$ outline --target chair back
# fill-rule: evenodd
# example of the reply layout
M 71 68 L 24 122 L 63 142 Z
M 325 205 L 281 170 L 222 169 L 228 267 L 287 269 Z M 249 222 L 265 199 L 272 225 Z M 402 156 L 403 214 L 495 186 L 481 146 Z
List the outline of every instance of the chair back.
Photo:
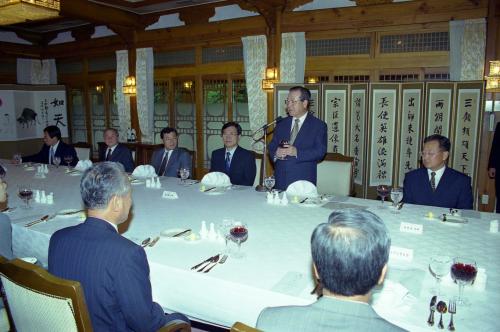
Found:
M 261 330 L 251 327 L 240 322 L 237 322 L 231 327 L 230 332 L 261 332 Z
M 317 172 L 317 189 L 319 194 L 329 194 L 341 196 L 354 196 L 353 169 L 354 158 L 337 153 L 329 153 L 325 156 L 324 160 L 318 163 Z
M 63 332 L 76 331 L 93 331 L 86 305 L 82 288 L 79 282 L 57 278 L 42 268 L 18 259 L 0 262 L 0 277 L 5 293 L 9 310 L 16 331 L 59 331 Z
M 91 145 L 87 143 L 80 142 L 78 143 L 73 144 L 73 146 L 75 149 L 77 156 L 79 160 L 88 160 L 92 159 L 90 157 Z
M 259 185 L 260 183 L 260 176 L 262 161 L 263 159 L 262 154 L 255 154 L 256 172 L 256 174 L 253 186 L 255 187 Z

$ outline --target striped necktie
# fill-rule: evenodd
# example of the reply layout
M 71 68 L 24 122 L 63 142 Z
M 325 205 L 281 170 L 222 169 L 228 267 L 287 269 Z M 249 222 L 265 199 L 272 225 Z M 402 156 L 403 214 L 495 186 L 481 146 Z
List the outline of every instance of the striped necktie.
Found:
M 110 161 L 112 152 L 112 149 L 110 148 L 108 148 L 105 160 L 108 161 Z
M 435 191 L 436 189 L 435 177 L 436 173 L 435 172 L 431 172 L 431 177 L 430 182 L 432 190 Z
M 54 148 L 52 145 L 50 148 L 50 157 L 49 164 L 54 164 L 54 159 L 55 153 Z
M 290 137 L 290 142 L 289 140 L 290 145 L 294 145 L 293 144 L 299 131 L 299 125 L 300 119 L 295 119 L 294 121 L 294 125 L 292 129 Z
M 230 152 L 226 152 L 225 165 L 226 174 L 227 173 L 229 173 L 231 161 L 231 156 Z

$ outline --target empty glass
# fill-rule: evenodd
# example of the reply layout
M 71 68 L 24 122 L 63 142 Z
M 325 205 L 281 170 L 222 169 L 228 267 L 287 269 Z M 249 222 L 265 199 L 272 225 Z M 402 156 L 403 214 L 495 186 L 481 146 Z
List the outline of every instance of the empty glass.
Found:
M 16 165 L 20 165 L 22 162 L 22 158 L 21 154 L 17 153 L 16 152 L 13 156 L 13 163 Z
M 274 186 L 275 184 L 275 177 L 273 176 L 269 176 L 264 178 L 264 185 L 268 190 L 270 192 Z
M 57 156 L 54 156 L 53 161 L 53 162 L 56 166 L 57 169 L 58 167 L 59 166 L 61 162 L 61 158 Z
M 431 274 L 436 280 L 436 286 L 434 292 L 435 295 L 441 295 L 441 279 L 449 273 L 452 260 L 451 258 L 447 256 L 436 255 L 431 257 L 429 263 L 429 270 Z
M 64 155 L 64 160 L 66 163 L 68 167 L 69 170 L 70 165 L 73 160 L 73 156 L 69 155 L 65 156 Z
M 179 174 L 181 179 L 181 184 L 185 184 L 186 180 L 187 179 L 188 179 L 190 172 L 188 168 L 182 168 L 179 170 Z
M 395 213 L 398 213 L 398 209 L 397 209 L 399 204 L 403 198 L 403 189 L 398 187 L 394 187 L 391 189 L 390 196 L 393 203 L 393 207 L 395 208 Z

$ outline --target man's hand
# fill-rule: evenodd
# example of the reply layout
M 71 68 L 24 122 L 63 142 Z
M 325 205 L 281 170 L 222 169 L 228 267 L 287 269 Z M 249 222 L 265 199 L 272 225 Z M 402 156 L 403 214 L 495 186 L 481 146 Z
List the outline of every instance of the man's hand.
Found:
M 279 158 L 284 158 L 288 156 L 291 156 L 296 157 L 297 155 L 297 148 L 292 145 L 286 145 L 286 146 L 282 148 L 280 147 L 279 146 L 276 152 L 276 156 Z
M 488 174 L 490 178 L 495 178 L 496 174 L 496 168 L 489 168 L 488 170 Z

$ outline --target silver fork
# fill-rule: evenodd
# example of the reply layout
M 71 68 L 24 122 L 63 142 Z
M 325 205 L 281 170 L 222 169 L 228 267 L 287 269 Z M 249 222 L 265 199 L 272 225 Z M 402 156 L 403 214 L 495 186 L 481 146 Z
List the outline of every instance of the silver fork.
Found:
M 448 311 L 451 315 L 450 321 L 448 326 L 448 330 L 451 331 L 455 331 L 455 329 L 453 321 L 453 316 L 456 312 L 456 301 L 452 300 L 449 301 Z
M 207 273 L 218 264 L 222 264 L 225 263 L 225 262 L 228 257 L 228 255 L 223 255 L 223 257 L 217 262 L 211 266 L 211 267 L 204 271 L 204 273 Z

